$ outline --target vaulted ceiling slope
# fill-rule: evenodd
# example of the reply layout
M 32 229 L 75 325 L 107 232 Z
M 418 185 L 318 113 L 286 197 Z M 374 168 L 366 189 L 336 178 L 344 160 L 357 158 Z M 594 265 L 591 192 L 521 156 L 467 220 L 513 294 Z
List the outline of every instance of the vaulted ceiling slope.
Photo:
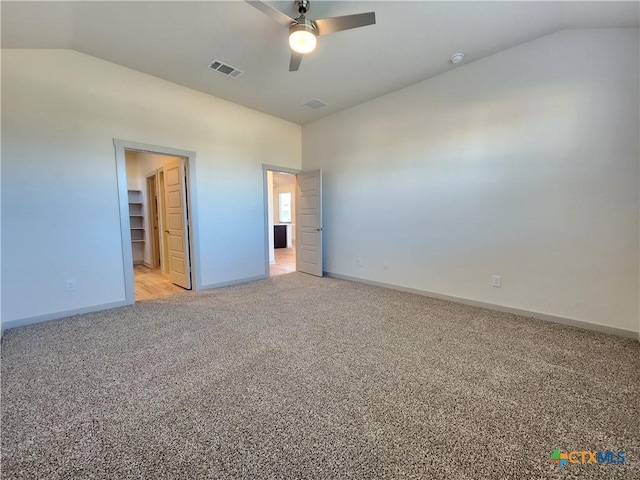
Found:
M 312 1 L 309 17 L 316 19 L 372 11 L 376 13 L 377 24 L 320 37 L 316 51 L 306 56 L 298 72 L 288 72 L 290 52 L 287 41 L 288 30 L 242 0 L 197 2 L 182 1 L 66 2 L 1 1 L 2 48 L 59 48 L 72 49 L 300 124 L 309 122 L 455 68 L 448 60 L 455 51 L 466 55 L 460 66 L 497 52 L 565 28 L 639 27 L 639 2 L 562 2 L 540 1 L 526 2 Z M 230 78 L 207 68 L 216 59 L 245 72 L 237 78 Z M 266 3 L 294 17 L 294 1 Z M 300 104 L 315 98 L 328 102 L 327 106 L 314 110 Z

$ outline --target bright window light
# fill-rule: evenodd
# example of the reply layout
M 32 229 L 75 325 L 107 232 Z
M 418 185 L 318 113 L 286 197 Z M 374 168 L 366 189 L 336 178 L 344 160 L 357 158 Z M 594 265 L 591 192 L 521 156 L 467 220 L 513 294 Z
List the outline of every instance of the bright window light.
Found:
M 279 193 L 279 221 L 282 223 L 289 223 L 292 221 L 291 202 L 291 192 Z

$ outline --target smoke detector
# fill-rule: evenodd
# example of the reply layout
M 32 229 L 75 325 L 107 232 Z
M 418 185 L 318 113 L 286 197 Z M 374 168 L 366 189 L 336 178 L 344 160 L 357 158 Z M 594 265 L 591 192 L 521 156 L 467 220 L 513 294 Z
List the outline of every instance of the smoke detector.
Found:
M 455 53 L 450 57 L 450 61 L 452 64 L 456 64 L 462 61 L 464 57 L 464 54 L 462 53 Z

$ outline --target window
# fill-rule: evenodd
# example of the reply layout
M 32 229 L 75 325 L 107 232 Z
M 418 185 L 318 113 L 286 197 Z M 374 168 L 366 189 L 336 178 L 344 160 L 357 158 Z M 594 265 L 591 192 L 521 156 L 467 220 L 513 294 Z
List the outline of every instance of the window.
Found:
M 289 223 L 292 221 L 291 214 L 292 216 L 291 209 L 291 192 L 279 193 L 279 221 L 282 223 Z

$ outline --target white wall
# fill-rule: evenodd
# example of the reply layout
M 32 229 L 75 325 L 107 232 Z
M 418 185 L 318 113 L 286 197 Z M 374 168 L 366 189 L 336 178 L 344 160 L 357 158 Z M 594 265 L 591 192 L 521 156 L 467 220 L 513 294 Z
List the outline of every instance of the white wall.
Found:
M 475 62 L 303 127 L 303 169 L 323 168 L 325 271 L 353 277 L 633 331 L 639 330 L 639 29 L 562 31 Z M 491 274 L 502 275 L 503 288 L 491 287 Z
M 196 260 L 204 287 L 265 275 L 262 163 L 292 168 L 301 168 L 301 127 L 192 90 L 79 53 L 66 50 L 2 50 L 2 258 L 2 319 L 15 325 L 28 319 L 121 302 L 125 296 L 113 138 L 196 151 L 197 204 L 200 258 Z M 77 279 L 77 291 L 65 292 L 65 280 Z

